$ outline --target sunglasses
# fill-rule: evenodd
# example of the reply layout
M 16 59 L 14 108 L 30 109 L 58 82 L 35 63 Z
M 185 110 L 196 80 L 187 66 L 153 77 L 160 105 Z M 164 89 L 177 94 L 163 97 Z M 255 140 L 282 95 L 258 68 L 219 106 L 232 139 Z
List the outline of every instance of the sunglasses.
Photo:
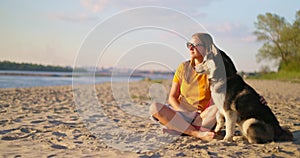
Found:
M 204 46 L 204 44 L 200 43 L 196 44 L 190 43 L 192 42 L 187 42 L 186 45 L 188 49 L 194 48 L 198 46 Z

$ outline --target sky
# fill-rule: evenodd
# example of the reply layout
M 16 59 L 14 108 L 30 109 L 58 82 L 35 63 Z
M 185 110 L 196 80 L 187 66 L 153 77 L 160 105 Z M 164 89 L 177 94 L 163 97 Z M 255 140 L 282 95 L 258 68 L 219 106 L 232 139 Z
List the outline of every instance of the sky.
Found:
M 185 45 L 193 33 L 200 32 L 208 32 L 213 36 L 215 44 L 232 58 L 238 70 L 248 72 L 259 71 L 262 65 L 270 63 L 257 63 L 255 57 L 263 43 L 257 41 L 253 33 L 255 29 L 254 24 L 259 14 L 273 13 L 285 18 L 290 24 L 294 21 L 296 13 L 300 8 L 300 1 L 292 0 L 243 0 L 199 0 L 195 1 L 189 0 L 89 0 L 28 0 L 24 1 L 12 0 L 0 0 L 0 7 L 0 42 L 0 61 L 6 60 L 18 62 L 26 62 L 49 65 L 54 65 L 78 67 L 82 66 L 99 67 L 113 67 L 155 70 L 175 70 L 180 63 L 189 59 L 189 53 Z

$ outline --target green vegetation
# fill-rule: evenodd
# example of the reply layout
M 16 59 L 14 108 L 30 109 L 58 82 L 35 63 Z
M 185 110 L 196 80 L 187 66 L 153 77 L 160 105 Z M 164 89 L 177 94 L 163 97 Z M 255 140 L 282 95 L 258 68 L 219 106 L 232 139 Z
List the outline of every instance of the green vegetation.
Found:
M 260 79 L 273 80 L 288 81 L 293 82 L 300 83 L 300 73 L 298 72 L 281 71 L 277 72 L 261 73 L 255 74 L 257 75 L 246 77 L 249 79 Z
M 262 70 L 255 78 L 270 79 L 288 80 L 297 82 L 300 81 L 300 10 L 296 12 L 295 20 L 292 24 L 287 22 L 284 18 L 279 16 L 275 14 L 267 13 L 264 15 L 258 15 L 256 23 L 255 21 L 255 26 L 257 30 L 253 33 L 257 36 L 257 41 L 264 42 L 258 53 L 256 57 L 258 62 L 267 61 L 275 61 L 276 65 L 274 66 L 278 67 L 278 72 L 265 72 L 270 69 L 264 67 Z
M 71 72 L 74 70 L 70 67 L 52 66 L 46 66 L 39 64 L 23 63 L 19 63 L 7 61 L 0 61 L 0 70 L 9 70 L 32 71 L 44 71 L 67 72 Z
M 163 83 L 164 80 L 162 79 L 152 79 L 148 77 L 145 78 L 141 81 L 145 81 L 155 83 L 159 83 L 159 84 Z

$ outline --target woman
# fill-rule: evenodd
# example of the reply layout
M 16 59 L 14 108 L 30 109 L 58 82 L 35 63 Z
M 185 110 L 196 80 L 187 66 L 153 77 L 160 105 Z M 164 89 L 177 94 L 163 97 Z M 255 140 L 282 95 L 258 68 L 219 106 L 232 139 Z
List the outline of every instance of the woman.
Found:
M 190 60 L 180 64 L 175 73 L 173 80 L 172 85 L 168 99 L 170 106 L 159 103 L 154 103 L 150 106 L 150 110 L 151 116 L 167 127 L 169 129 L 173 130 L 195 137 L 208 141 L 214 139 L 215 133 L 211 131 L 216 122 L 215 116 L 217 111 L 217 107 L 215 105 L 211 105 L 210 100 L 211 98 L 207 76 L 198 74 L 194 70 L 194 66 L 202 62 L 205 53 L 210 52 L 210 47 L 213 43 L 212 37 L 208 34 L 204 33 L 197 33 L 192 36 L 191 40 L 187 44 L 190 54 Z

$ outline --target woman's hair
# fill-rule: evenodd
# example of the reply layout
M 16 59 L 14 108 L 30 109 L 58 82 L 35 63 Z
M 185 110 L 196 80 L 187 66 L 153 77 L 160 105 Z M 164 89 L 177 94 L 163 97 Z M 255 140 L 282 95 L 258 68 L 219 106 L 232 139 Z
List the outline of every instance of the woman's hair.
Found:
M 206 50 L 206 54 L 207 53 L 211 51 L 211 47 L 213 44 L 213 38 L 207 33 L 196 33 L 192 35 L 192 38 L 196 38 L 195 37 L 199 39 L 202 43 L 203 42 L 205 50 Z

